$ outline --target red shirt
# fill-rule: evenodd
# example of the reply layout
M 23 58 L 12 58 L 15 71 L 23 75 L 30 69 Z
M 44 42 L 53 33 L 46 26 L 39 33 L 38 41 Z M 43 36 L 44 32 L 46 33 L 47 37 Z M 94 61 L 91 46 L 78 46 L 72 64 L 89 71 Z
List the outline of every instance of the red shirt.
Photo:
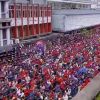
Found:
M 24 92 L 25 96 L 28 96 L 32 91 L 30 89 L 26 89 Z
M 60 85 L 60 88 L 63 90 L 65 90 L 66 87 L 63 81 Z
M 58 56 L 59 54 L 59 50 L 53 50 L 52 52 L 52 56 Z
M 50 92 L 49 98 L 51 99 L 49 100 L 53 100 L 55 96 L 54 92 Z
M 29 73 L 25 70 L 22 70 L 20 73 L 20 77 L 26 77 L 28 74 Z
M 61 77 L 56 77 L 57 82 L 59 83 L 63 82 L 63 78 Z

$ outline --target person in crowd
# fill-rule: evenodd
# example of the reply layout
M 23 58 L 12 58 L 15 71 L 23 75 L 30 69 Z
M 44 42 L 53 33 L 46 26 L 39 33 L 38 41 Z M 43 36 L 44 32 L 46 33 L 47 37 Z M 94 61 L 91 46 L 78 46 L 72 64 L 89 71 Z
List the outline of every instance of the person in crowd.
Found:
M 94 34 L 89 38 L 85 38 L 83 35 L 79 34 L 68 34 L 66 35 L 60 35 L 48 38 L 47 40 L 45 39 L 42 45 L 42 42 L 38 42 L 39 46 L 35 43 L 38 41 L 34 42 L 26 43 L 22 44 L 18 44 L 14 47 L 15 49 L 13 50 L 15 50 L 13 54 L 11 54 L 11 57 L 5 56 L 7 57 L 2 57 L 0 61 L 0 100 L 68 100 L 73 97 L 89 83 L 91 79 L 97 75 L 100 71 L 100 42 L 99 40 L 100 34 Z

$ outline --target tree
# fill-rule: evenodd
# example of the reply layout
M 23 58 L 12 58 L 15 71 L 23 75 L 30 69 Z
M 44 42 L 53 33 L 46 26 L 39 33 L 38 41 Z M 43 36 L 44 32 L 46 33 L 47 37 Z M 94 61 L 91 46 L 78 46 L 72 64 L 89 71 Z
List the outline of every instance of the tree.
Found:
M 83 29 L 81 29 L 81 33 L 85 36 L 88 37 L 92 35 L 92 31 L 91 33 L 92 30 L 89 30 L 85 28 Z

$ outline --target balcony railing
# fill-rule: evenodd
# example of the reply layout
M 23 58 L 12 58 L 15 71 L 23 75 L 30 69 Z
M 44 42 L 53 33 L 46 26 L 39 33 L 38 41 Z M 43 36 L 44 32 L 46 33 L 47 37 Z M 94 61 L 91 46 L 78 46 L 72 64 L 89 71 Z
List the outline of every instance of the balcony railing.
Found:
M 28 4 L 30 5 L 14 4 L 16 5 L 10 5 L 9 8 L 9 17 L 12 18 L 16 18 L 14 17 L 19 18 L 25 17 L 23 18 L 32 17 L 34 16 L 35 17 L 41 17 L 43 13 L 45 17 L 46 16 L 51 16 L 51 6 L 49 5 L 43 5 L 41 6 L 37 4 L 32 5 Z

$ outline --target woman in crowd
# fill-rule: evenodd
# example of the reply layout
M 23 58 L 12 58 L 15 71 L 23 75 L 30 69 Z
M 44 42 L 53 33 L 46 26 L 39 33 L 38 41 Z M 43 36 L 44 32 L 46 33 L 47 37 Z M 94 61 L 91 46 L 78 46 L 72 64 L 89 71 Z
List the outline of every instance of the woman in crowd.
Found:
M 99 72 L 100 68 L 100 42 L 99 40 L 100 34 L 93 34 L 89 39 L 85 38 L 80 34 L 70 34 L 72 35 L 68 35 L 56 36 L 47 40 L 42 40 L 44 43 L 38 46 L 33 42 L 26 44 L 18 44 L 15 48 L 15 55 L 12 56 L 12 61 L 8 57 L 4 58 L 0 64 L 0 100 L 67 100 L 75 96 L 79 90 L 82 90 L 95 75 Z

